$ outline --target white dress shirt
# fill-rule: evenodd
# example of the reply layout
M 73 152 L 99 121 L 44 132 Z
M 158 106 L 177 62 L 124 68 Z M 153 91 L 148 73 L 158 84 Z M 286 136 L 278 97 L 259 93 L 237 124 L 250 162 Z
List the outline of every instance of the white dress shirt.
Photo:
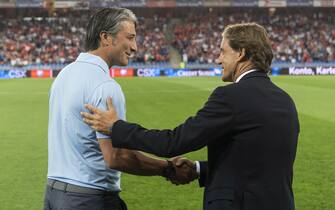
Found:
M 252 69 L 252 70 L 247 71 L 242 74 L 236 79 L 235 83 L 237 83 L 246 75 L 252 72 L 258 71 L 256 69 Z

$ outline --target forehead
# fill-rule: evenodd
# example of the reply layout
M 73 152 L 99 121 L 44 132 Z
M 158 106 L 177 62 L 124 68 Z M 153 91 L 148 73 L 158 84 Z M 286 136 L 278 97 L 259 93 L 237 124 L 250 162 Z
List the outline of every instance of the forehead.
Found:
M 224 49 L 225 48 L 229 47 L 228 42 L 228 40 L 223 37 L 221 43 L 220 48 Z
M 220 48 L 222 51 L 229 52 L 236 51 L 231 47 L 230 43 L 230 40 L 228 39 L 223 38 L 221 44 Z
M 122 21 L 120 24 L 121 29 L 120 29 L 119 33 L 125 33 L 129 34 L 136 35 L 135 24 L 134 22 L 128 21 Z

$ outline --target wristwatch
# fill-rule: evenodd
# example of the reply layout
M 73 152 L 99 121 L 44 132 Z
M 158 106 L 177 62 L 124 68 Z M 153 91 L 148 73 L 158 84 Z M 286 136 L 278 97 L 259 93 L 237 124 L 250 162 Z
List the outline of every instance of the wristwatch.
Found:
M 164 176 L 168 181 L 170 177 L 176 173 L 175 168 L 174 169 L 172 161 L 168 160 L 166 160 L 168 164 L 167 166 L 163 168 L 162 174 L 163 178 Z

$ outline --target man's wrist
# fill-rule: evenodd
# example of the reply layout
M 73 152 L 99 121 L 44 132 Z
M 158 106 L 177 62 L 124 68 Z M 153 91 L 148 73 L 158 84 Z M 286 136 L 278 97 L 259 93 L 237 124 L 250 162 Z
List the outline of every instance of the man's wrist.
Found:
M 172 162 L 173 161 L 167 160 L 166 159 L 167 165 L 163 168 L 162 173 L 161 175 L 167 179 L 171 179 L 169 178 L 176 172 Z

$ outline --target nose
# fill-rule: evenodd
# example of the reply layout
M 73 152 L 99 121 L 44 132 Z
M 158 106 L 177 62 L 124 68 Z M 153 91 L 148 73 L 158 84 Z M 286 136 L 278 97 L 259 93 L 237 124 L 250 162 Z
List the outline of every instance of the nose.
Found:
M 132 52 L 136 52 L 137 50 L 137 45 L 136 41 L 134 41 L 131 46 L 131 50 Z
M 221 65 L 222 63 L 221 59 L 220 58 L 220 57 L 216 59 L 215 62 L 216 64 Z

